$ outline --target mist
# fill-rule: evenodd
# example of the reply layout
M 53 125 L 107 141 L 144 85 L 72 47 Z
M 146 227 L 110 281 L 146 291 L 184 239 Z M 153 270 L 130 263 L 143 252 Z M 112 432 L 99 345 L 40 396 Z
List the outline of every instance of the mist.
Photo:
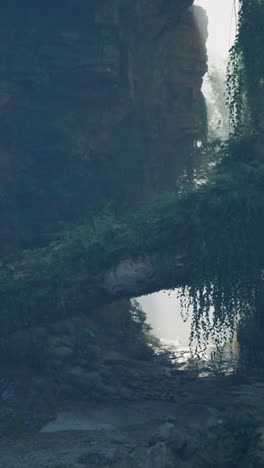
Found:
M 210 468 L 264 467 L 264 333 L 263 170 L 264 36 L 264 0 L 76 0 L 36 2 L 2 1 L 1 17 L 0 144 L 0 204 L 1 208 L 0 243 L 0 468 L 166 468 L 171 467 Z M 227 73 L 228 52 L 236 36 L 236 40 Z
M 206 43 L 208 59 L 208 72 L 204 77 L 202 90 L 205 97 L 208 116 L 208 127 L 209 137 L 216 138 L 216 137 L 227 138 L 228 134 L 230 130 L 228 126 L 228 109 L 224 107 L 225 98 L 224 94 L 225 90 L 225 74 L 228 61 L 228 56 L 229 50 L 234 42 L 237 24 L 238 0 L 195 0 L 193 9 L 195 18 L 202 37 L 206 38 Z M 191 328 L 191 310 L 182 310 L 179 299 L 177 297 L 177 291 L 160 291 L 160 292 L 137 298 L 147 316 L 148 321 L 152 327 L 153 333 L 159 338 L 171 342 L 177 346 L 188 347 Z M 216 106 L 213 97 L 215 97 L 215 92 L 209 79 L 210 73 L 213 73 L 219 93 L 220 106 Z M 207 26 L 198 11 L 195 7 L 202 7 L 206 12 L 208 19 L 208 24 Z M 185 321 L 182 316 L 186 317 L 189 312 L 189 318 Z M 204 29 L 208 26 L 208 36 Z M 216 122 L 221 122 L 217 126 Z

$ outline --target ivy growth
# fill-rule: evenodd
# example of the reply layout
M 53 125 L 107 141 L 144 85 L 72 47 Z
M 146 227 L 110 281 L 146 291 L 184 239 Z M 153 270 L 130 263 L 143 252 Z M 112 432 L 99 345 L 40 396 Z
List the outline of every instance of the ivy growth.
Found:
M 263 0 L 240 0 L 239 27 L 235 44 L 231 51 L 227 79 L 231 117 L 235 131 L 227 142 L 215 142 L 202 149 L 206 163 L 191 185 L 179 187 L 178 193 L 166 194 L 141 207 L 138 211 L 124 219 L 119 219 L 108 209 L 80 226 L 63 234 L 60 239 L 47 248 L 23 253 L 19 259 L 4 261 L 0 280 L 1 310 L 0 314 L 1 336 L 7 336 L 10 331 L 23 326 L 32 326 L 41 316 L 43 321 L 58 318 L 72 312 L 87 309 L 87 290 L 89 293 L 89 307 L 94 307 L 99 296 L 104 300 L 105 291 L 97 285 L 102 281 L 102 273 L 122 259 L 155 256 L 161 285 L 170 288 L 181 286 L 180 293 L 183 303 L 192 308 L 192 328 L 191 339 L 200 349 L 210 336 L 219 344 L 228 333 L 234 334 L 238 321 L 254 313 L 257 298 L 262 290 L 264 257 L 263 239 L 264 235 L 263 209 L 264 205 L 264 164 L 259 136 L 263 125 L 262 111 L 263 93 L 263 68 L 264 32 L 262 27 L 263 11 Z M 179 285 L 175 263 L 175 253 L 179 244 L 187 254 L 189 267 L 188 272 Z
M 263 29 L 264 11 L 264 5 L 263 0 L 239 0 L 238 23 L 238 28 L 235 42 L 230 51 L 230 58 L 227 73 L 228 102 L 230 110 L 230 118 L 235 128 L 237 134 L 250 133 L 258 133 L 261 129 L 263 122 L 263 95 L 264 61 L 263 53 L 264 41 Z

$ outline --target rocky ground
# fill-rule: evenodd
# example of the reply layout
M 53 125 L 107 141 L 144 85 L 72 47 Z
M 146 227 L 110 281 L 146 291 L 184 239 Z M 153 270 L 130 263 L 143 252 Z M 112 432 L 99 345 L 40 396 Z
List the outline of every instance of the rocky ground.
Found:
M 1 465 L 6 468 L 92 468 L 99 467 L 130 468 L 171 468 L 200 466 L 205 467 L 213 466 L 198 458 L 201 445 L 201 434 L 206 434 L 222 426 L 227 415 L 243 411 L 258 417 L 260 431 L 264 431 L 264 410 L 263 406 L 264 384 L 238 384 L 231 380 L 215 379 L 204 379 L 180 385 L 174 402 L 164 402 L 146 400 L 142 401 L 103 402 L 95 401 L 63 403 L 59 409 L 57 417 L 43 426 L 40 432 L 13 434 L 12 438 L 3 436 L 0 443 Z M 262 438 L 258 444 L 258 457 L 262 456 Z
M 98 467 L 129 468 L 200 468 L 242 466 L 247 468 L 264 466 L 264 383 L 252 381 L 233 375 L 213 375 L 208 364 L 200 369 L 200 374 L 194 367 L 186 366 L 185 351 L 179 351 L 178 364 L 166 358 L 174 352 L 169 348 L 152 360 L 134 360 L 115 352 L 108 353 L 94 369 L 75 366 L 66 377 L 54 381 L 26 374 L 21 369 L 21 375 L 2 372 L 0 383 L 1 409 L 0 418 L 0 448 L 1 468 L 94 468 Z M 214 440 L 210 442 L 209 456 L 204 454 L 207 439 L 213 435 L 224 438 L 224 446 L 231 459 L 235 456 L 232 451 L 241 437 L 247 437 L 243 444 L 254 444 L 254 463 L 228 465 L 226 459 L 221 461 L 224 451 L 217 446 L 211 454 Z M 230 433 L 224 422 L 231 417 L 233 426 Z M 180 356 L 183 363 L 183 370 L 179 369 Z M 249 418 L 249 422 L 240 421 L 241 417 Z M 251 419 L 257 427 L 256 432 L 251 423 Z M 238 439 L 233 437 L 237 430 Z

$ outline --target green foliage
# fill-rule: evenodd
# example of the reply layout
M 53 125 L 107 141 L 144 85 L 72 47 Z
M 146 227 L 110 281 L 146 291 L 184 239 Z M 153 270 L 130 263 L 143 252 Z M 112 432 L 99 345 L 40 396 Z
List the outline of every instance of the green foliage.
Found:
M 255 419 L 249 415 L 239 416 L 233 416 L 223 423 L 217 425 L 210 428 L 206 437 L 202 436 L 196 464 L 197 468 L 256 468 L 257 464 L 256 457 L 256 449 L 259 438 L 257 430 L 257 423 Z
M 256 133 L 260 132 L 263 124 L 263 93 L 264 59 L 263 55 L 264 39 L 263 29 L 264 11 L 264 5 L 263 0 L 239 0 L 238 25 L 238 30 L 235 43 L 230 52 L 230 58 L 227 75 L 228 97 L 228 101 L 231 113 L 231 119 L 235 129 L 238 134 L 251 132 Z
M 200 151 L 204 162 L 191 178 L 178 183 L 178 192 L 165 194 L 140 207 L 136 212 L 121 221 L 108 207 L 75 229 L 67 231 L 47 248 L 22 253 L 19 258 L 4 260 L 0 279 L 1 307 L 0 314 L 1 337 L 7 337 L 10 331 L 20 327 L 30 327 L 42 316 L 44 320 L 58 319 L 73 310 L 86 311 L 85 292 L 89 290 L 89 308 L 98 304 L 98 283 L 102 283 L 104 272 L 119 260 L 129 257 L 155 257 L 163 284 L 170 288 L 181 286 L 181 298 L 192 310 L 192 329 L 191 340 L 201 346 L 212 336 L 216 344 L 227 340 L 226 334 L 234 334 L 238 320 L 251 314 L 260 288 L 264 261 L 263 241 L 264 231 L 263 209 L 264 205 L 264 164 L 261 156 L 263 152 L 259 138 L 262 120 L 263 68 L 263 0 L 240 0 L 239 27 L 236 43 L 231 51 L 227 80 L 231 115 L 235 130 L 234 135 L 227 142 L 215 141 L 201 147 Z M 179 244 L 189 258 L 190 269 L 179 283 L 175 266 L 174 254 Z M 144 330 L 145 318 L 137 308 L 134 312 L 137 326 Z M 106 294 L 102 287 L 101 293 L 102 303 Z M 5 199 L 5 191 L 0 199 Z
M 256 327 L 256 299 L 263 287 L 262 274 L 264 260 L 262 242 L 264 227 L 262 214 L 264 205 L 263 191 L 264 175 L 263 156 L 264 146 L 262 140 L 264 121 L 263 109 L 264 97 L 263 89 L 264 63 L 263 55 L 264 41 L 263 23 L 264 17 L 264 2 L 260 0 L 240 0 L 239 5 L 237 34 L 235 43 L 230 52 L 230 58 L 227 73 L 227 99 L 230 111 L 230 125 L 234 132 L 227 142 L 216 142 L 216 163 L 209 159 L 204 167 L 205 180 L 207 184 L 204 189 L 199 215 L 201 230 L 193 249 L 193 255 L 196 259 L 193 276 L 189 282 L 181 291 L 182 302 L 192 310 L 192 325 L 191 342 L 198 342 L 198 348 L 208 341 L 210 335 L 217 345 L 233 336 L 238 322 L 243 319 L 247 325 L 255 321 Z M 212 74 L 211 82 L 215 95 L 215 99 L 219 100 L 216 77 Z M 214 176 L 208 179 L 208 167 Z M 207 226 L 203 232 L 202 226 Z M 208 149 L 204 146 L 206 154 Z
M 131 301 L 130 310 L 131 315 L 134 322 L 139 331 L 144 335 L 150 332 L 151 328 L 151 326 L 146 322 L 147 318 L 146 314 L 143 310 L 141 306 L 136 299 L 132 299 Z
M 194 189 L 193 185 L 181 188 L 178 194 L 172 193 L 166 194 L 144 205 L 135 213 L 122 220 L 117 218 L 110 209 L 106 209 L 83 225 L 63 234 L 59 240 L 46 248 L 22 253 L 20 257 L 4 260 L 0 279 L 1 303 L 0 323 L 2 337 L 8 335 L 9 331 L 21 327 L 30 327 L 40 320 L 60 319 L 73 310 L 86 311 L 88 305 L 82 299 L 89 290 L 89 306 L 98 305 L 98 283 L 102 282 L 102 274 L 121 258 L 155 255 L 159 266 L 160 275 L 169 289 L 177 285 L 174 257 L 175 250 L 179 246 L 188 253 L 192 267 L 184 281 L 182 295 L 193 308 L 193 329 L 192 338 L 201 343 L 203 338 L 208 339 L 211 333 L 217 342 L 222 331 L 234 331 L 238 316 L 243 316 L 251 309 L 255 299 L 257 281 L 264 261 L 263 244 L 264 223 L 262 215 L 264 203 L 263 187 L 264 179 L 264 166 L 256 162 L 254 156 L 254 137 L 239 142 L 235 141 L 220 145 L 216 154 L 221 163 L 214 163 L 213 176 L 207 182 Z M 135 323 L 144 328 L 144 314 L 137 310 Z M 209 313 L 213 309 L 213 322 L 209 321 Z M 101 290 L 101 296 L 103 301 L 105 292 Z M 95 291 L 95 301 L 93 304 L 93 291 Z M 191 234 L 195 226 L 195 237 Z
M 192 280 L 182 291 L 183 303 L 187 296 L 187 305 L 192 306 L 192 340 L 197 339 L 199 346 L 203 339 L 206 343 L 210 334 L 217 344 L 228 339 L 224 332 L 234 333 L 238 319 L 247 315 L 255 308 L 255 301 L 264 259 L 262 241 L 264 230 L 263 218 L 261 214 L 264 206 L 264 200 L 262 188 L 264 181 L 264 165 L 256 161 L 255 152 L 255 139 L 251 137 L 238 140 L 234 139 L 221 146 L 219 156 L 223 160 L 215 169 L 215 174 L 211 181 L 203 188 L 203 198 L 199 206 L 200 234 L 194 241 L 192 257 L 196 259 Z

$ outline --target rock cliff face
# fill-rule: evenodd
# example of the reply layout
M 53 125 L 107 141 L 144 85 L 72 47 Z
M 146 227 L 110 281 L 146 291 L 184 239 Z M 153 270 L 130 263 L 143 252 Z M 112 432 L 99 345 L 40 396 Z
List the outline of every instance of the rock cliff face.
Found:
M 48 0 L 44 2 L 9 0 L 2 9 L 0 20 L 0 208 L 2 212 L 0 231 L 0 255 L 47 244 L 68 224 L 80 221 L 109 203 L 120 213 L 161 191 L 173 188 L 178 178 L 192 166 L 191 149 L 201 135 L 204 123 L 204 108 L 201 86 L 207 60 L 205 46 L 194 20 L 191 0 Z M 65 376 L 61 384 L 67 383 L 67 374 L 79 389 L 91 381 L 91 369 L 100 365 L 100 356 L 114 350 L 134 358 L 145 356 L 148 350 L 129 312 L 130 302 L 126 300 L 95 313 L 94 321 L 91 310 L 82 323 L 77 319 L 56 322 L 54 326 L 47 323 L 41 328 L 24 326 L 29 330 L 16 330 L 8 336 L 7 357 L 15 366 L 23 363 L 35 370 L 41 368 L 55 380 Z M 41 307 L 54 316 L 53 306 L 42 296 Z M 123 366 L 115 378 L 134 379 L 133 375 L 122 374 Z M 105 388 L 98 375 L 100 389 L 105 393 Z M 83 287 L 76 285 L 76 298 Z M 82 308 L 90 310 L 91 304 L 84 303 Z M 102 364 L 102 369 L 108 371 L 109 365 Z M 78 308 L 74 299 L 72 307 Z M 115 283 L 119 277 L 115 271 Z
M 124 210 L 139 200 L 148 198 L 158 191 L 172 187 L 179 176 L 190 164 L 190 147 L 199 137 L 203 123 L 203 100 L 201 92 L 202 78 L 206 70 L 206 49 L 194 21 L 192 0 L 70 0 L 63 2 L 48 0 L 40 5 L 30 0 L 23 6 L 19 0 L 12 0 L 2 8 L 0 23 L 1 72 L 0 79 L 0 179 L 2 188 L 0 202 L 3 215 L 0 231 L 1 250 L 5 252 L 44 244 L 67 223 L 77 221 L 111 201 L 118 210 Z

